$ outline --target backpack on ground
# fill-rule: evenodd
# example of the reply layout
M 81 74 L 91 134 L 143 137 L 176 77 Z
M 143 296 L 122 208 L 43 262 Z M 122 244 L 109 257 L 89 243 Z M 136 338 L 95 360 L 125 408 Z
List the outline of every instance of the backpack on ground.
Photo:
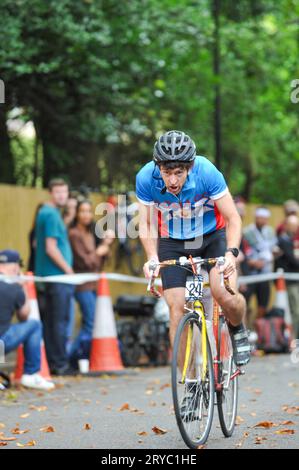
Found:
M 288 338 L 286 334 L 286 324 L 284 318 L 284 311 L 281 309 L 273 308 L 262 318 L 256 319 L 255 326 L 256 332 L 258 336 L 257 345 L 257 349 L 264 351 L 266 353 L 284 353 L 288 352 L 289 348 L 288 343 Z

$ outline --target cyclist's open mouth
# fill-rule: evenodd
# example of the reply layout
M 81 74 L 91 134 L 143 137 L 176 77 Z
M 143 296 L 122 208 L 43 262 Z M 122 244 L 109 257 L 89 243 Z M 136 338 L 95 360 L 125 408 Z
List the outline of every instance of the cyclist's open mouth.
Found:
M 169 189 L 169 191 L 175 194 L 178 193 L 180 188 L 177 186 L 174 187 L 170 186 Z

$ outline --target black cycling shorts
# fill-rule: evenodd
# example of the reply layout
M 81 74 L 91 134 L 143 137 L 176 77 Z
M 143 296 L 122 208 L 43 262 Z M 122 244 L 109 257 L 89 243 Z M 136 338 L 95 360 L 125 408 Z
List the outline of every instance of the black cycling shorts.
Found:
M 188 256 L 207 258 L 223 256 L 225 255 L 226 247 L 226 232 L 224 228 L 204 236 L 200 248 L 186 248 L 184 240 L 168 238 L 160 238 L 158 242 L 158 254 L 160 262 L 170 259 L 178 259 L 182 256 L 190 257 Z M 170 288 L 185 287 L 187 276 L 191 274 L 187 270 L 179 266 L 168 266 L 160 270 L 163 288 L 165 290 Z M 208 271 L 212 268 L 210 267 Z

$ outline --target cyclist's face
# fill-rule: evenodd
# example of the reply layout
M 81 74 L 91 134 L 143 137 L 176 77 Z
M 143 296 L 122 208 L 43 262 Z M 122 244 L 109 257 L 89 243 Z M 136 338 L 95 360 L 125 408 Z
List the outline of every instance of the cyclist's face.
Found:
M 179 194 L 187 178 L 188 172 L 188 170 L 182 168 L 168 169 L 161 166 L 160 168 L 160 172 L 165 185 L 168 191 L 174 194 Z

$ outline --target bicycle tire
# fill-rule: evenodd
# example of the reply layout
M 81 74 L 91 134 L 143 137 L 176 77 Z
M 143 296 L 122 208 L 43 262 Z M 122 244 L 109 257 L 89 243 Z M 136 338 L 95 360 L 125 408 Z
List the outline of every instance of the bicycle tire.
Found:
M 229 398 L 228 391 L 221 390 L 216 393 L 218 414 L 221 428 L 223 435 L 228 438 L 231 437 L 234 431 L 238 404 L 238 375 L 232 380 L 230 380 L 232 400 L 232 404 L 227 412 L 225 412 L 225 400 Z M 218 334 L 219 341 L 222 346 L 219 351 L 221 366 L 219 369 L 219 373 L 218 382 L 221 383 L 226 379 L 224 372 L 226 373 L 226 369 L 231 368 L 228 372 L 230 376 L 235 372 L 237 368 L 232 357 L 232 348 L 230 336 L 227 329 L 227 325 L 226 321 L 219 321 Z M 231 364 L 229 368 L 229 358 L 231 360 Z M 229 352 L 229 354 L 225 354 L 224 351 Z M 226 345 L 225 342 L 229 342 Z
M 207 440 L 210 432 L 213 419 L 214 407 L 214 401 L 215 389 L 214 378 L 213 361 L 208 336 L 206 336 L 207 344 L 207 367 L 207 374 L 209 382 L 209 388 L 208 392 L 209 398 L 207 421 L 203 433 L 195 440 L 189 436 L 181 416 L 181 408 L 178 393 L 178 362 L 177 358 L 182 335 L 185 327 L 188 322 L 197 326 L 201 335 L 201 326 L 199 320 L 198 314 L 194 313 L 189 313 L 183 316 L 178 326 L 174 342 L 172 364 L 172 390 L 174 409 L 177 423 L 181 435 L 186 445 L 191 449 L 195 449 L 204 444 Z M 191 421 L 197 421 L 192 419 Z

